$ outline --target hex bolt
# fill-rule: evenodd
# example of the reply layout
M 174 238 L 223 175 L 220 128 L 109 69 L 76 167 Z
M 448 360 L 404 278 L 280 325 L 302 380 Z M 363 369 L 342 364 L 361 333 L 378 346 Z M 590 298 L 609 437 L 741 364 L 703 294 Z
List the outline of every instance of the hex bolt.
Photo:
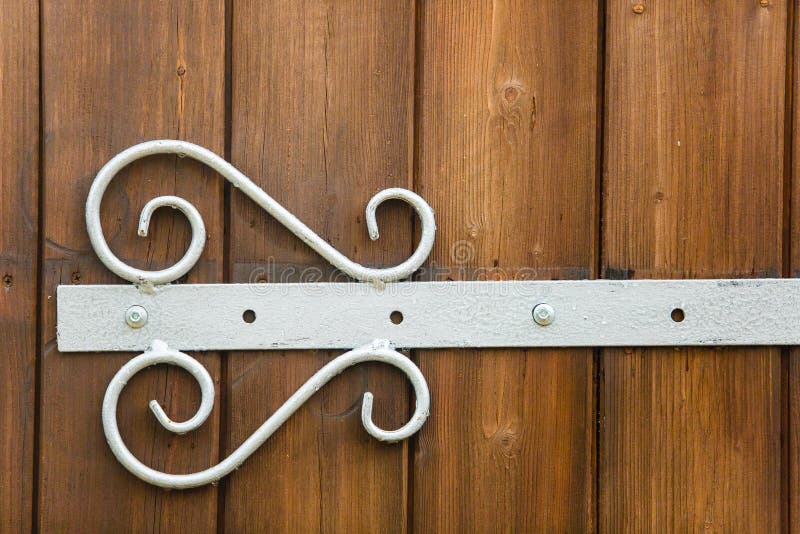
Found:
M 540 303 L 535 306 L 532 311 L 533 318 L 536 323 L 542 326 L 550 325 L 555 320 L 555 312 L 553 307 L 546 303 Z
M 132 306 L 126 311 L 125 316 L 126 323 L 132 328 L 141 328 L 146 324 L 148 317 L 148 312 L 141 306 L 136 305 Z

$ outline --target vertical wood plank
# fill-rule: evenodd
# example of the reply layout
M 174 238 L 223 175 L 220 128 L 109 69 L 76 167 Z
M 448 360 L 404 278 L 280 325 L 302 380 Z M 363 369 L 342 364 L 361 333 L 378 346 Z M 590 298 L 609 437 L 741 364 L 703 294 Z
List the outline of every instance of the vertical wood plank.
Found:
M 800 9 L 795 5 L 790 12 L 793 17 L 792 34 L 790 38 L 794 42 L 788 58 L 792 67 L 791 74 L 792 88 L 791 146 L 785 148 L 790 151 L 791 159 L 790 178 L 791 192 L 789 221 L 790 225 L 789 241 L 786 245 L 790 252 L 789 271 L 788 275 L 795 278 L 800 277 L 800 108 L 797 103 L 800 98 L 800 58 L 797 53 L 800 48 L 800 37 L 798 19 L 800 15 Z M 788 513 L 788 531 L 796 534 L 800 532 L 800 515 L 797 511 L 797 505 L 800 501 L 800 349 L 794 348 L 789 351 L 789 362 L 787 386 L 789 403 L 788 424 L 788 499 L 786 509 Z
M 44 202 L 43 344 L 38 523 L 41 531 L 207 531 L 216 528 L 217 498 L 216 488 L 168 492 L 141 482 L 118 464 L 105 443 L 100 416 L 101 401 L 109 380 L 131 354 L 60 354 L 55 345 L 55 289 L 58 284 L 124 283 L 101 266 L 88 242 L 84 220 L 84 203 L 89 186 L 99 167 L 117 152 L 137 142 L 157 138 L 184 138 L 222 154 L 224 146 L 224 3 L 175 0 L 161 2 L 70 0 L 43 2 Z M 146 200 L 171 193 L 191 201 L 203 215 L 209 236 L 203 257 L 187 279 L 189 283 L 222 281 L 222 179 L 198 164 L 173 157 L 155 157 L 132 165 L 113 182 L 104 200 L 102 212 L 104 228 L 111 247 L 131 264 L 152 269 L 162 268 L 182 257 L 189 240 L 189 224 L 173 210 L 159 210 L 153 221 L 150 239 L 136 239 L 138 214 Z M 147 402 L 156 398 L 175 420 L 184 420 L 196 412 L 200 394 L 192 379 L 180 370 L 160 366 L 137 375 L 125 389 L 118 414 L 122 433 L 132 452 L 147 465 L 169 472 L 194 472 L 215 462 L 218 455 L 218 410 L 200 430 L 179 438 L 160 427 L 149 412 Z M 219 356 L 208 353 L 198 356 L 215 378 L 219 374 Z
M 374 193 L 391 186 L 411 186 L 413 87 L 413 2 L 389 0 L 365 2 L 336 0 L 307 2 L 235 0 L 233 7 L 232 162 L 339 250 L 356 261 L 380 265 L 397 264 L 411 254 L 412 213 L 398 204 L 380 208 L 381 239 L 370 243 L 363 218 L 366 203 Z M 226 531 L 286 531 L 397 532 L 406 529 L 407 444 L 380 444 L 365 433 L 359 419 L 363 391 L 374 392 L 381 424 L 395 429 L 406 421 L 409 398 L 404 377 L 382 366 L 361 365 L 328 384 L 287 422 L 225 485 L 225 519 Z M 235 282 L 261 283 L 279 281 L 342 281 L 323 260 L 246 198 L 234 191 L 231 200 L 231 270 Z M 234 353 L 229 356 L 228 414 L 230 434 L 227 451 L 237 446 L 335 353 L 318 352 Z
M 37 2 L 0 2 L 0 85 L 5 88 L 0 92 L 0 127 L 4 133 L 0 138 L 0 288 L 0 532 L 26 532 L 31 529 L 33 481 L 34 418 L 35 414 L 36 310 L 39 161 L 39 58 L 38 38 L 39 15 Z
M 608 278 L 776 277 L 781 275 L 784 111 L 787 10 L 786 1 L 756 2 L 641 2 L 644 10 L 633 10 L 631 1 L 614 0 L 607 5 L 606 107 L 604 185 L 603 275 Z M 778 532 L 781 522 L 781 350 L 772 348 L 705 349 L 701 348 L 604 350 L 601 390 L 600 494 L 600 528 L 609 532 L 680 531 Z
M 597 2 L 515 1 L 420 2 L 420 47 L 416 190 L 435 207 L 439 231 L 428 274 L 435 279 L 585 279 L 595 275 L 597 231 L 595 203 L 596 165 L 598 12 Z M 593 359 L 592 350 L 459 350 L 419 351 L 419 363 L 432 388 L 431 416 L 419 435 L 413 462 L 413 527 L 416 532 L 486 532 L 505 531 L 580 532 L 593 530 L 594 416 Z

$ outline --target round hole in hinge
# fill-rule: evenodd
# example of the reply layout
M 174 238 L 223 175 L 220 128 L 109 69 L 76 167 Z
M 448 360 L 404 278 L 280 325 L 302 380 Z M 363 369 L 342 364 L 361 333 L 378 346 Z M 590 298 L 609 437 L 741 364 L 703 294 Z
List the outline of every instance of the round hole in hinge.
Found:
M 242 316 L 244 322 L 249 323 L 247 324 L 253 323 L 256 319 L 256 315 L 254 311 L 250 309 L 246 310 L 245 310 Z
M 399 311 L 395 310 L 396 311 L 392 311 L 390 315 L 390 319 L 393 324 L 397 325 L 402 323 L 404 318 L 403 314 Z
M 685 317 L 685 313 L 683 309 L 679 308 L 674 308 L 676 309 L 673 309 L 670 315 L 671 319 L 675 322 L 680 322 L 684 321 Z

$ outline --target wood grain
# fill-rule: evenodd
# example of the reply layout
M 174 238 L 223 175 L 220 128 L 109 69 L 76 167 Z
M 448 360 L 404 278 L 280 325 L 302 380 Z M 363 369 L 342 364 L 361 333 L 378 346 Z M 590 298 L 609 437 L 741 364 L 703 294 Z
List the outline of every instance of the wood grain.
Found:
M 39 150 L 38 4 L 34 2 L 2 2 L 0 6 L 0 82 L 4 88 L 0 93 L 0 127 L 5 134 L 0 137 L 0 280 L 0 532 L 28 532 L 31 528 L 33 485 L 33 474 L 37 298 Z
M 783 151 L 787 4 L 781 1 L 760 2 L 642 2 L 644 10 L 637 14 L 627 0 L 607 3 L 603 259 L 603 275 L 608 278 L 780 277 L 782 260 Z M 679 531 L 779 532 L 781 524 L 781 362 L 779 349 L 679 349 L 604 350 L 601 388 L 600 489 L 600 529 L 612 532 Z
M 795 6 L 791 12 L 793 16 L 793 46 L 788 56 L 791 67 L 792 101 L 791 110 L 793 114 L 789 119 L 791 145 L 785 148 L 789 155 L 791 164 L 787 170 L 790 174 L 790 191 L 789 242 L 784 244 L 789 253 L 789 272 L 784 274 L 793 277 L 800 277 L 800 105 L 800 57 L 798 53 L 800 49 L 800 10 Z M 785 507 L 788 514 L 788 532 L 800 533 L 800 515 L 797 511 L 797 504 L 800 500 L 800 349 L 794 348 L 789 351 L 788 378 L 786 382 L 788 401 L 788 420 L 787 437 L 788 489 Z
M 491 2 L 420 2 L 420 45 L 416 191 L 431 203 L 437 215 L 438 236 L 426 277 L 438 279 L 564 279 L 593 277 L 596 263 L 597 219 L 595 212 L 598 18 L 597 2 L 499 1 Z M 419 435 L 413 460 L 413 529 L 418 532 L 577 532 L 593 530 L 594 417 L 592 350 L 530 350 L 485 350 L 419 351 L 419 363 L 432 388 L 431 416 Z
M 349 0 L 298 2 L 236 0 L 233 5 L 232 162 L 330 243 L 352 259 L 374 265 L 394 265 L 411 254 L 412 212 L 404 206 L 388 205 L 379 210 L 380 241 L 370 243 L 364 221 L 364 209 L 371 195 L 389 186 L 411 186 L 414 34 L 412 1 L 381 0 L 366 3 Z M 361 366 L 344 373 L 304 405 L 227 483 L 225 498 L 226 531 L 285 531 L 398 532 L 406 529 L 407 443 L 384 445 L 369 437 L 360 424 L 360 408 L 363 391 L 375 393 L 378 424 L 397 429 L 408 415 L 408 386 L 401 374 L 380 366 Z M 235 282 L 251 282 L 256 292 L 260 282 L 344 280 L 310 249 L 235 190 L 231 198 L 231 271 Z M 234 353 L 229 356 L 228 451 L 239 444 L 335 353 L 320 352 Z
M 139 481 L 116 461 L 105 442 L 100 417 L 101 401 L 109 380 L 131 354 L 60 354 L 55 347 L 55 289 L 58 284 L 127 283 L 114 277 L 99 263 L 87 240 L 84 219 L 84 204 L 89 185 L 102 164 L 119 151 L 135 143 L 155 138 L 178 138 L 193 141 L 221 153 L 224 147 L 224 1 L 200 2 L 177 0 L 161 2 L 43 1 L 43 49 L 44 205 L 43 342 L 38 527 L 43 531 L 206 531 L 216 528 L 217 491 L 211 487 L 185 492 L 167 492 Z M 199 265 L 188 276 L 188 283 L 222 281 L 222 179 L 198 164 L 173 157 L 155 157 L 132 165 L 115 180 L 105 197 L 102 211 L 105 233 L 113 250 L 133 265 L 154 269 L 169 265 L 181 257 L 189 241 L 189 224 L 173 210 L 159 210 L 153 221 L 150 239 L 136 239 L 137 215 L 146 201 L 159 195 L 176 194 L 192 202 L 203 214 L 209 238 Z M 157 367 L 135 376 L 123 394 L 118 415 L 122 434 L 134 454 L 149 466 L 170 472 L 197 471 L 217 461 L 219 410 L 199 430 L 179 438 L 157 425 L 146 404 L 156 398 L 174 419 L 183 421 L 196 411 L 200 394 L 192 379 L 180 370 Z M 198 356 L 215 378 L 219 376 L 219 356 L 209 353 Z
M 362 215 L 368 198 L 387 186 L 411 187 L 434 206 L 439 229 L 435 250 L 418 279 L 523 279 L 800 276 L 800 147 L 800 68 L 786 41 L 799 48 L 798 11 L 784 0 L 703 2 L 506 0 L 459 2 L 319 0 L 118 1 L 0 2 L 0 101 L 0 362 L 0 531 L 418 531 L 789 531 L 800 532 L 800 460 L 800 352 L 782 360 L 779 348 L 603 350 L 597 367 L 590 349 L 420 351 L 415 356 L 432 387 L 432 415 L 417 438 L 395 446 L 376 443 L 360 426 L 362 392 L 375 392 L 377 421 L 388 429 L 405 423 L 413 399 L 401 374 L 374 364 L 352 369 L 324 388 L 220 488 L 167 493 L 138 481 L 113 459 L 101 431 L 100 404 L 109 380 L 131 354 L 60 354 L 55 347 L 55 289 L 58 284 L 123 283 L 99 263 L 86 237 L 83 206 L 90 182 L 103 162 L 132 143 L 160 137 L 187 139 L 223 154 L 227 129 L 232 162 L 346 255 L 370 265 L 393 265 L 410 255 L 418 225 L 409 208 L 393 203 L 380 209 L 381 240 L 369 242 Z M 148 240 L 134 236 L 139 209 L 154 196 L 175 193 L 192 201 L 202 212 L 210 236 L 202 260 L 183 282 L 222 282 L 225 266 L 235 282 L 259 283 L 345 279 L 235 189 L 229 196 L 230 227 L 224 228 L 223 179 L 194 162 L 159 156 L 131 166 L 112 184 L 103 207 L 104 228 L 113 249 L 136 266 L 160 269 L 182 256 L 190 228 L 179 214 L 160 209 Z M 223 371 L 217 353 L 198 354 L 219 384 L 224 402 L 200 430 L 180 438 L 158 427 L 146 405 L 157 398 L 175 419 L 187 419 L 198 406 L 199 390 L 190 378 L 176 369 L 155 368 L 134 378 L 122 398 L 119 416 L 124 438 L 145 464 L 174 473 L 203 469 L 244 441 L 308 377 L 338 352 L 231 353 Z M 38 449 L 34 448 L 37 342 L 42 347 Z M 231 89 L 231 115 L 226 114 L 225 84 Z M 42 50 L 41 116 L 38 48 Z M 38 257 L 39 222 L 45 247 Z M 230 239 L 226 266 L 223 239 Z

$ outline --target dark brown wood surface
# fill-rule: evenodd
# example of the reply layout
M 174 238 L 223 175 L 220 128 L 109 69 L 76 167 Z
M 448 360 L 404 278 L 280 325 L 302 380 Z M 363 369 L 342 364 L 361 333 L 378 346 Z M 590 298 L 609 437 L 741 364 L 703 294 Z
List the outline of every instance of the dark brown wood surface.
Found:
M 395 265 L 411 254 L 412 214 L 408 208 L 394 204 L 381 207 L 378 216 L 382 236 L 375 244 L 369 241 L 363 213 L 370 196 L 387 187 L 411 187 L 414 38 L 414 2 L 307 1 L 272 2 L 269 10 L 256 1 L 236 1 L 233 6 L 232 77 L 232 162 L 330 243 L 353 260 L 374 265 Z M 383 366 L 365 365 L 345 372 L 306 403 L 227 483 L 225 490 L 225 524 L 227 531 L 279 531 L 400 532 L 406 529 L 408 441 L 387 446 L 371 438 L 361 426 L 361 400 L 364 390 L 375 393 L 377 424 L 394 429 L 406 422 L 409 389 L 402 375 Z M 231 194 L 231 270 L 234 282 L 253 282 L 257 292 L 259 283 L 285 281 L 343 280 L 316 254 L 236 190 Z M 305 381 L 336 353 L 310 352 L 233 353 L 228 356 L 228 451 L 240 444 Z
M 35 408 L 37 307 L 36 303 L 37 265 L 39 158 L 39 123 L 38 4 L 34 2 L 2 2 L 0 8 L 0 102 L 0 188 L 0 532 L 28 531 L 31 527 L 33 486 Z
M 427 2 L 421 3 L 416 191 L 430 202 L 437 214 L 438 235 L 430 263 L 433 277 L 441 279 L 569 279 L 593 277 L 597 260 L 596 173 L 598 11 L 596 2 L 488 2 Z M 420 433 L 413 459 L 413 524 L 415 532 L 576 531 L 593 529 L 594 422 L 593 353 L 590 349 L 563 350 L 446 350 L 418 352 L 420 366 L 432 387 L 432 415 Z M 475 310 L 474 320 L 481 321 L 481 310 Z
M 168 492 L 141 482 L 125 470 L 111 454 L 104 437 L 100 417 L 101 402 L 108 382 L 131 354 L 60 354 L 55 343 L 55 289 L 58 284 L 122 283 L 97 261 L 85 231 L 84 204 L 90 183 L 102 164 L 122 149 L 141 141 L 162 137 L 187 139 L 221 153 L 224 147 L 224 10 L 222 1 L 117 2 L 77 1 L 43 1 L 42 56 L 44 153 L 43 178 L 44 259 L 41 304 L 43 310 L 41 380 L 38 525 L 43 532 L 160 531 L 209 531 L 217 526 L 217 491 L 211 487 L 188 492 Z M 193 162 L 171 157 L 154 157 L 130 166 L 108 189 L 102 211 L 105 233 L 113 250 L 136 266 L 160 269 L 182 257 L 189 240 L 189 224 L 174 210 L 159 210 L 152 221 L 150 239 L 136 238 L 138 215 L 145 202 L 159 195 L 177 194 L 191 201 L 202 212 L 209 235 L 203 258 L 185 280 L 190 283 L 222 281 L 223 189 L 220 178 Z M 161 366 L 136 375 L 123 393 L 118 414 L 122 433 L 132 452 L 153 468 L 176 472 L 197 471 L 217 461 L 219 410 L 197 431 L 180 438 L 158 426 L 148 408 L 150 398 L 160 401 L 169 415 L 179 421 L 192 416 L 199 401 L 199 389 L 185 372 Z M 219 356 L 202 353 L 199 357 L 215 378 L 219 376 Z
M 777 277 L 782 273 L 784 104 L 787 14 L 786 2 L 770 0 L 764 8 L 757 2 L 645 2 L 640 14 L 632 10 L 630 1 L 607 3 L 605 100 L 602 271 L 605 278 Z M 783 471 L 781 428 L 783 410 L 781 352 L 776 348 L 705 349 L 699 348 L 605 350 L 602 362 L 599 476 L 600 530 L 611 532 L 676 531 L 779 532 L 781 524 Z
M 784 173 L 788 177 L 785 194 L 791 196 L 784 210 L 784 228 L 788 228 L 789 232 L 785 234 L 784 252 L 788 260 L 784 264 L 784 275 L 796 278 L 800 277 L 800 108 L 796 105 L 800 97 L 800 57 L 796 54 L 800 47 L 800 35 L 797 30 L 800 11 L 796 6 L 790 13 L 793 17 L 793 33 L 789 37 L 791 46 L 789 50 L 787 65 L 791 66 L 788 79 L 791 87 L 787 94 L 787 111 L 791 114 L 785 118 L 787 133 L 785 151 L 787 164 Z M 787 494 L 784 500 L 784 507 L 787 515 L 788 530 L 793 533 L 800 533 L 800 513 L 791 511 L 800 501 L 800 429 L 800 350 L 793 348 L 788 350 L 788 372 L 784 384 L 788 399 L 788 413 L 783 424 L 788 427 L 785 433 L 785 459 L 788 469 L 788 475 L 784 479 L 787 485 Z
M 108 381 L 132 354 L 60 354 L 55 343 L 55 291 L 58 284 L 124 283 L 98 262 L 85 234 L 84 203 L 91 180 L 110 156 L 139 141 L 175 137 L 202 144 L 227 158 L 345 255 L 364 264 L 390 266 L 409 257 L 420 231 L 411 209 L 394 201 L 379 209 L 380 241 L 368 240 L 363 211 L 371 195 L 392 185 L 414 189 L 435 208 L 438 229 L 436 245 L 418 280 L 751 277 L 796 276 L 800 271 L 800 133 L 797 7 L 786 0 L 700 2 L 507 0 L 456 1 L 322 0 L 12 1 L 0 2 L 0 453 L 0 532 L 323 532 L 800 532 L 800 387 L 800 355 L 792 348 L 446 350 L 413 352 L 432 389 L 431 416 L 419 435 L 401 444 L 383 445 L 366 434 L 359 421 L 362 395 L 373 391 L 377 423 L 392 429 L 405 423 L 414 399 L 404 376 L 377 364 L 349 369 L 317 394 L 247 462 L 217 487 L 167 492 L 141 482 L 119 465 L 104 442 L 100 406 Z M 191 236 L 185 219 L 171 210 L 158 210 L 148 239 L 135 237 L 138 213 L 147 200 L 166 193 L 184 196 L 200 209 L 210 235 L 201 261 L 181 283 L 248 282 L 257 293 L 261 283 L 344 280 L 343 276 L 221 178 L 195 162 L 156 156 L 130 166 L 110 186 L 101 213 L 111 248 L 135 266 L 160 269 L 182 256 Z M 340 351 L 197 353 L 219 386 L 215 411 L 202 428 L 179 438 L 156 424 L 146 402 L 156 398 L 177 421 L 195 412 L 200 394 L 192 379 L 175 368 L 151 368 L 133 379 L 120 400 L 120 428 L 132 451 L 148 465 L 173 473 L 203 470 L 240 444 L 311 375 Z

